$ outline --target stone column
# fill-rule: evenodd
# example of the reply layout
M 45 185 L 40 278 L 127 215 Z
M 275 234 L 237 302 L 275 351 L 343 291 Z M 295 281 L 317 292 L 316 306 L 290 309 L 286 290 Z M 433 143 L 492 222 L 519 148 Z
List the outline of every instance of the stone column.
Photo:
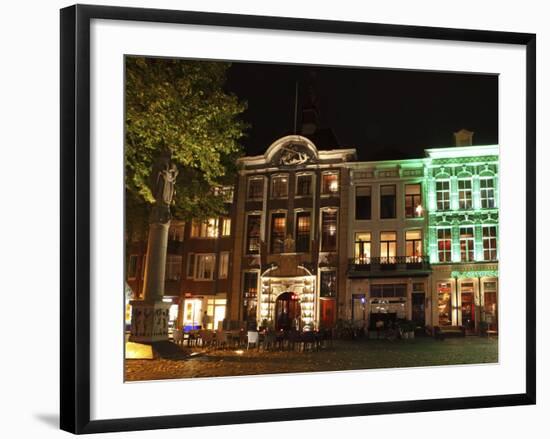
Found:
M 175 180 L 178 172 L 175 166 L 170 160 L 169 154 L 165 153 L 156 161 L 151 177 L 151 190 L 155 198 L 155 203 L 150 214 L 148 242 L 144 282 L 144 300 L 135 300 L 131 302 L 132 308 L 132 319 L 130 341 L 145 343 L 150 343 L 168 340 L 169 310 L 171 303 L 163 303 L 168 235 L 170 220 L 170 206 L 173 200 Z

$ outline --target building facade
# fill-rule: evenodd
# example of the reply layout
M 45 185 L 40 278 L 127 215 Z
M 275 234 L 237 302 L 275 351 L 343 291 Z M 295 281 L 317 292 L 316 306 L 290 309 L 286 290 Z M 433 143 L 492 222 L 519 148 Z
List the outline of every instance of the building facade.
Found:
M 424 201 L 426 197 L 425 172 L 424 160 L 413 160 L 355 163 L 349 165 L 351 170 L 350 213 L 348 220 L 349 264 L 348 277 L 349 293 L 348 297 L 349 311 L 347 318 L 352 320 L 356 326 L 372 328 L 377 321 L 400 319 L 414 320 L 423 326 L 426 322 L 426 306 L 430 291 L 430 265 L 426 254 L 427 214 Z
M 428 248 L 432 270 L 431 280 L 433 295 L 432 319 L 433 325 L 462 325 L 469 331 L 478 331 L 482 321 L 491 329 L 497 331 L 498 318 L 498 146 L 467 146 L 450 148 L 426 150 L 426 182 L 428 189 Z
M 461 325 L 473 334 L 483 326 L 494 331 L 498 330 L 498 146 L 471 146 L 471 133 L 460 131 L 455 147 L 427 149 L 425 156 L 417 159 L 370 162 L 358 162 L 355 149 L 329 148 L 318 149 L 311 136 L 291 135 L 278 139 L 260 156 L 239 158 L 237 179 L 234 188 L 224 188 L 228 215 L 203 221 L 171 222 L 168 251 L 165 300 L 172 303 L 171 318 L 173 326 L 189 328 L 203 326 L 209 328 L 270 326 L 277 329 L 334 327 L 339 319 L 372 329 L 377 321 L 404 319 L 431 326 Z M 127 283 L 137 297 L 141 294 L 146 245 L 140 241 L 129 244 Z
M 310 328 L 333 325 L 337 318 L 344 315 L 347 263 L 339 256 L 347 253 L 347 234 L 349 169 L 344 165 L 355 158 L 355 149 L 345 149 L 321 151 L 305 136 L 292 135 L 281 138 L 271 145 L 263 155 L 239 160 L 240 171 L 238 176 L 234 243 L 233 282 L 230 321 L 245 321 L 249 325 L 268 325 L 280 329 L 293 327 Z

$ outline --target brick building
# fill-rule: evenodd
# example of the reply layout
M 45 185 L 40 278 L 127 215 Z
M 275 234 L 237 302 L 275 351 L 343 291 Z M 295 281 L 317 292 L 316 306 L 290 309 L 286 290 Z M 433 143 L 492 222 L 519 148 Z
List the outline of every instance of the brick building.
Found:
M 173 326 L 219 328 L 225 320 L 226 327 L 270 325 L 278 329 L 333 327 L 339 318 L 370 328 L 376 320 L 406 319 L 427 325 L 463 325 L 472 332 L 478 330 L 482 321 L 497 331 L 498 313 L 498 146 L 471 146 L 471 133 L 464 130 L 456 133 L 458 146 L 426 150 L 426 155 L 417 159 L 369 162 L 357 162 L 356 150 L 340 148 L 330 131 L 317 129 L 314 123 L 303 123 L 301 135 L 289 135 L 276 140 L 262 155 L 239 159 L 235 187 L 222 190 L 227 203 L 227 216 L 186 223 L 173 221 L 170 228 L 166 274 L 165 300 L 172 303 L 171 318 Z M 127 283 L 138 298 L 142 291 L 145 243 L 134 242 L 129 245 Z

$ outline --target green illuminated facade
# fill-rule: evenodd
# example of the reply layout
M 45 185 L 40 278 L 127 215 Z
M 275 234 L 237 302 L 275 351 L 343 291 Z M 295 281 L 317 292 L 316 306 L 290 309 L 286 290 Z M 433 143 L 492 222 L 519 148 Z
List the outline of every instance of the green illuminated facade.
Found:
M 359 325 L 373 326 L 373 319 L 381 319 L 384 313 L 416 321 L 429 326 L 464 326 L 468 333 L 476 333 L 483 328 L 497 332 L 498 276 L 498 145 L 458 146 L 426 150 L 426 157 L 415 160 L 349 163 L 354 190 L 350 191 L 349 228 L 349 256 L 348 284 L 350 311 L 348 316 Z M 395 212 L 388 217 L 383 214 L 389 193 L 394 195 Z M 367 220 L 357 218 L 366 199 L 372 205 Z M 413 195 L 416 185 L 422 186 L 419 195 Z M 421 236 L 421 246 L 411 239 Z
M 436 326 L 461 325 L 472 331 L 478 331 L 483 321 L 490 330 L 497 331 L 498 259 L 498 210 L 499 204 L 498 181 L 498 146 L 489 145 L 431 149 L 427 150 L 425 183 L 427 195 L 428 227 L 427 247 L 432 268 L 432 302 L 438 306 L 432 307 L 432 320 Z

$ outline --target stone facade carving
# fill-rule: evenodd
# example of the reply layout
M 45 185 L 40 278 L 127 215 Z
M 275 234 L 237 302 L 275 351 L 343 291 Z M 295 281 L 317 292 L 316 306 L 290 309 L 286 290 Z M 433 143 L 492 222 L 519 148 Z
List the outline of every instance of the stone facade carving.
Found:
M 289 166 L 290 165 L 298 165 L 303 164 L 307 162 L 311 159 L 309 155 L 299 149 L 299 145 L 289 144 L 289 145 L 281 147 L 282 153 L 280 157 L 280 164 Z

